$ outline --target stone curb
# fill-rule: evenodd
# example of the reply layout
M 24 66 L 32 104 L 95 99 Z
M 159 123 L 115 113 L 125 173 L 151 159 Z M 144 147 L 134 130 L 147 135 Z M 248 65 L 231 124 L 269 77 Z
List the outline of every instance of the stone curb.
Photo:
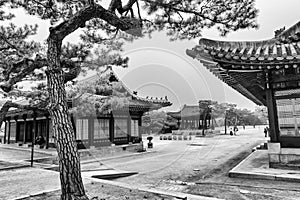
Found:
M 230 172 L 229 176 L 233 178 L 241 178 L 256 179 L 273 180 L 280 181 L 297 182 L 299 183 L 300 182 L 300 178 L 294 177 L 289 177 L 282 175 L 276 175 L 264 174 L 248 172 Z
M 201 196 L 189 194 L 179 192 L 167 191 L 162 190 L 153 188 L 139 187 L 128 185 L 124 183 L 113 181 L 100 179 L 89 177 L 84 177 L 92 181 L 115 186 L 129 189 L 142 191 L 151 193 L 169 196 L 174 197 L 178 199 L 189 200 L 222 200 L 220 199 L 209 197 Z
M 22 200 L 23 199 L 32 197 L 37 196 L 42 194 L 52 192 L 56 190 L 42 190 L 44 191 L 40 191 L 29 195 L 26 195 L 20 196 L 14 199 L 15 200 Z M 59 187 L 57 190 L 58 190 L 61 188 Z
M 0 171 L 10 170 L 22 168 L 30 167 L 30 165 L 18 165 L 20 166 L 16 166 L 4 167 L 0 168 Z
M 83 164 L 87 164 L 95 162 L 99 162 L 111 160 L 122 158 L 125 158 L 134 156 L 138 156 L 146 154 L 155 153 L 159 151 L 146 151 L 148 152 L 134 153 L 126 155 L 115 156 L 100 158 L 102 159 L 96 159 L 84 160 L 79 163 Z
M 230 176 L 231 174 L 232 173 L 239 173 L 237 172 L 238 170 L 237 169 L 252 156 L 255 151 L 251 153 L 244 159 L 242 161 L 229 171 L 229 177 L 232 177 Z
M 300 182 L 300 177 L 294 177 L 283 175 L 268 174 L 256 172 L 251 172 L 241 171 L 237 169 L 252 156 L 254 152 L 253 152 L 243 160 L 236 166 L 231 170 L 230 170 L 228 174 L 230 178 L 241 178 L 256 179 L 273 180 L 280 181 L 299 182 Z
M 32 149 L 30 148 L 24 148 L 15 146 L 1 145 L 0 144 L 0 148 L 11 149 L 16 150 L 27 151 L 31 152 Z M 35 148 L 34 147 L 34 152 L 36 153 L 45 154 L 51 156 L 49 155 L 53 156 L 57 155 L 56 151 L 50 152 L 52 151 L 47 152 L 49 151 L 42 151 Z

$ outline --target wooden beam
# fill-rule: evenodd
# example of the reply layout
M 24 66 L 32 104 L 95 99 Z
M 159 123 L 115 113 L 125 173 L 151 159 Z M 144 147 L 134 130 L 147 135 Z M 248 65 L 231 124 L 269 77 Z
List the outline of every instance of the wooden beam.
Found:
M 267 88 L 269 89 L 266 89 L 266 100 L 268 111 L 269 129 L 269 133 L 271 142 L 279 142 L 279 134 L 278 119 L 276 103 L 274 96 L 274 92 L 271 88 Z
M 7 124 L 9 124 L 5 121 L 4 120 L 5 125 L 4 132 L 4 139 L 3 143 L 5 144 L 6 143 L 7 131 Z
M 24 131 L 23 140 L 23 144 L 27 143 L 26 142 L 27 128 L 27 123 L 28 123 L 26 119 L 26 115 L 23 115 L 24 123 Z
M 10 144 L 10 139 L 11 125 L 10 118 L 8 118 L 8 137 L 7 135 L 8 139 L 7 137 L 7 143 Z
M 18 135 L 19 135 L 18 130 L 18 120 L 17 122 L 18 118 L 17 115 L 15 118 L 14 116 L 15 124 L 16 124 L 15 127 L 15 143 L 17 143 Z
M 49 125 L 50 123 L 50 119 L 48 115 L 46 117 L 46 149 L 50 148 L 49 147 L 49 133 L 50 129 L 49 131 L 50 127 Z M 76 133 L 76 131 L 73 132 Z M 74 136 L 75 138 L 77 137 L 75 136 Z
M 33 119 L 33 125 L 32 138 L 32 142 L 31 157 L 31 167 L 33 167 L 34 151 L 35 139 L 37 128 L 36 124 L 37 126 L 36 118 L 36 114 L 34 111 L 33 117 L 34 121 Z

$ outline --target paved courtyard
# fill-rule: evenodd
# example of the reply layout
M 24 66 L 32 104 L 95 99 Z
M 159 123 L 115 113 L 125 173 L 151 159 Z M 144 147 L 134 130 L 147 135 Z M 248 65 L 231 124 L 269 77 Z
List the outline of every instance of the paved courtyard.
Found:
M 292 183 L 276 181 L 256 180 L 252 180 L 228 177 L 228 171 L 251 153 L 252 148 L 264 142 L 269 138 L 264 138 L 263 127 L 248 127 L 244 130 L 241 128 L 236 136 L 220 134 L 212 136 L 200 137 L 192 137 L 192 140 L 183 140 L 179 141 L 167 140 L 160 140 L 158 136 L 154 136 L 153 143 L 155 148 L 146 150 L 149 152 L 140 154 L 126 152 L 124 155 L 109 157 L 99 160 L 99 156 L 95 156 L 97 160 L 89 162 L 82 162 L 82 168 L 84 177 L 90 177 L 106 171 L 110 173 L 119 172 L 138 172 L 138 174 L 123 178 L 115 179 L 115 183 L 123 184 L 140 187 L 156 189 L 163 191 L 174 192 L 180 192 L 226 199 L 296 199 L 300 194 L 298 187 L 298 183 Z M 50 191 L 60 188 L 59 183 L 58 172 L 36 168 L 25 167 L 18 169 L 0 171 L 1 178 L 0 184 L 6 186 L 1 188 L 0 193 L 0 199 L 11 199 L 37 193 Z M 1 147 L 0 161 L 6 161 L 15 162 L 30 158 L 30 151 L 21 151 L 4 148 Z M 36 153 L 35 157 L 45 157 L 45 154 L 40 153 Z M 89 183 L 91 180 L 85 178 L 85 183 Z M 146 147 L 147 140 L 144 141 Z
M 261 199 L 282 200 L 280 199 L 294 200 L 299 199 L 300 194 L 299 183 L 267 180 L 259 180 L 236 178 L 228 178 L 228 172 L 252 152 L 252 148 L 264 142 L 269 138 L 264 138 L 263 127 L 247 127 L 246 130 L 240 129 L 237 136 L 233 136 L 221 134 L 210 137 L 194 137 L 189 141 L 179 141 L 159 140 L 158 136 L 155 137 L 153 143 L 154 144 L 153 153 L 133 157 L 114 160 L 102 161 L 104 165 L 120 170 L 131 171 L 136 171 L 140 173 L 133 176 L 118 179 L 117 181 L 133 185 L 139 185 L 151 188 L 157 188 L 168 191 L 176 191 L 219 198 L 232 200 L 243 199 Z
M 265 141 L 266 141 L 263 132 L 263 128 L 256 127 L 258 128 L 247 127 L 246 130 L 241 129 L 237 136 L 223 135 L 225 134 L 205 137 L 192 137 L 192 140 L 183 140 L 179 141 L 167 140 L 159 140 L 159 136 L 155 136 L 153 142 L 154 148 L 149 150 L 154 152 L 150 154 L 146 154 L 139 156 L 114 160 L 104 161 L 103 164 L 110 167 L 121 170 L 136 171 L 140 174 L 130 177 L 124 178 L 120 180 L 129 183 L 138 183 L 147 186 L 155 186 L 162 185 L 165 181 L 190 179 L 195 175 L 204 177 L 209 175 L 211 171 L 227 162 L 227 161 L 246 151 L 245 156 L 251 152 L 252 148 Z

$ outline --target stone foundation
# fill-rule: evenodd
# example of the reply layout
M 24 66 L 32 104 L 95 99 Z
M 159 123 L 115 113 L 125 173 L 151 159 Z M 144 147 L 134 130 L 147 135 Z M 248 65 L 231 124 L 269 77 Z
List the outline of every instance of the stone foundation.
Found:
M 130 144 L 122 145 L 116 145 L 101 147 L 93 147 L 89 149 L 80 149 L 79 151 L 80 157 L 85 157 L 94 155 L 98 154 L 107 155 L 117 155 L 119 151 L 120 152 L 124 151 L 135 152 L 139 152 L 143 151 L 143 142 L 139 142 L 141 143 Z
M 300 170 L 300 148 L 281 148 L 280 143 L 268 143 L 269 159 L 269 164 L 270 168 L 292 169 L 295 169 Z

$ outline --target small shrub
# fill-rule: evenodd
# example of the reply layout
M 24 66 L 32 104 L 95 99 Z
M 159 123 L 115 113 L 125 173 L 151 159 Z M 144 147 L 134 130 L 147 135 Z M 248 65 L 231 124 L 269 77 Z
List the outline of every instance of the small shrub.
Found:
M 173 137 L 173 140 L 177 140 L 177 136 L 175 134 Z
M 147 139 L 147 141 L 148 139 L 150 143 L 153 138 L 152 136 L 148 136 Z
M 185 140 L 187 140 L 188 139 L 186 135 L 182 138 Z
M 163 140 L 167 140 L 167 136 L 163 136 Z
M 168 137 L 168 140 L 172 140 L 172 136 L 170 134 Z
M 161 139 L 159 140 L 163 140 L 163 136 L 161 134 L 159 138 Z
M 182 136 L 180 136 L 182 135 L 178 136 L 178 140 L 182 140 Z

